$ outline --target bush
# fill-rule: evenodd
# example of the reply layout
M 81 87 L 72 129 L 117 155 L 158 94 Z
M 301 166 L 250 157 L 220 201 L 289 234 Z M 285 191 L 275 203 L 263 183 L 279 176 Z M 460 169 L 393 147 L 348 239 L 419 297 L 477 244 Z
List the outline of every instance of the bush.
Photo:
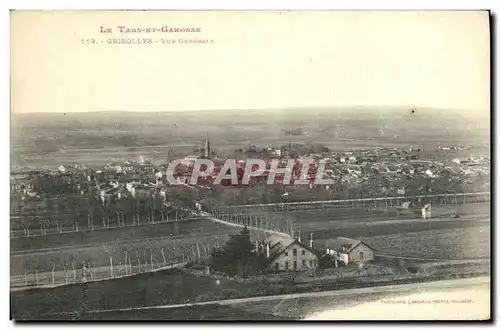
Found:
M 228 299 L 237 297 L 241 296 L 241 292 L 239 290 L 233 289 L 225 289 L 221 291 L 220 298 L 224 299 Z
M 328 254 L 325 254 L 319 258 L 318 265 L 320 269 L 325 269 L 334 268 L 335 266 L 335 261 L 334 257 Z
M 408 266 L 410 267 L 406 267 L 406 269 L 409 273 L 413 274 L 417 274 L 419 271 L 419 267 L 415 266 Z
M 206 294 L 202 294 L 198 296 L 194 299 L 194 301 L 199 302 L 209 301 L 216 300 L 218 298 L 216 294 L 212 293 L 208 293 Z

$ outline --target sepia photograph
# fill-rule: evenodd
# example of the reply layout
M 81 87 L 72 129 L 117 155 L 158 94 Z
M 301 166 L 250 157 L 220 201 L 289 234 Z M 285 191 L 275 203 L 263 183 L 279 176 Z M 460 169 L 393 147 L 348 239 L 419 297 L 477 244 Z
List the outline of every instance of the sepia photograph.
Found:
M 266 11 L 70 10 L 11 10 L 10 15 L 10 316 L 12 321 L 254 321 L 491 320 L 491 149 L 490 12 L 485 10 L 403 11 L 270 10 Z

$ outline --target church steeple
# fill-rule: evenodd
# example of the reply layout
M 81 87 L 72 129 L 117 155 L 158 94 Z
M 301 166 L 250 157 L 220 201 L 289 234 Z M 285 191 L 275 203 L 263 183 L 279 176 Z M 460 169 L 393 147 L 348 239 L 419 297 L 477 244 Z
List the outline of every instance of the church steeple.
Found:
M 206 133 L 205 150 L 205 158 L 210 158 L 211 154 L 210 144 L 208 136 L 208 132 Z

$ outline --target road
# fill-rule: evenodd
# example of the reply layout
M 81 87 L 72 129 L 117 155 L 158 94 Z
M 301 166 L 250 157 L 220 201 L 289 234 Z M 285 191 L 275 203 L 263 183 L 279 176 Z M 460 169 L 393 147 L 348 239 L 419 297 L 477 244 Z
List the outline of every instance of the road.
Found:
M 294 300 L 303 298 L 307 298 L 311 299 L 328 297 L 337 300 L 348 300 L 353 296 L 367 294 L 381 294 L 382 296 L 391 297 L 402 295 L 408 295 L 418 293 L 426 293 L 439 292 L 443 294 L 460 290 L 489 290 L 490 286 L 490 277 L 478 277 L 456 280 L 445 280 L 439 281 L 388 286 L 372 287 L 353 289 L 291 294 L 265 296 L 200 302 L 190 303 L 140 307 L 116 309 L 87 311 L 92 314 L 98 313 L 121 312 L 156 309 L 170 309 L 209 305 L 230 305 L 257 304 L 269 302 L 275 302 L 287 300 Z M 60 314 L 74 314 L 72 312 Z

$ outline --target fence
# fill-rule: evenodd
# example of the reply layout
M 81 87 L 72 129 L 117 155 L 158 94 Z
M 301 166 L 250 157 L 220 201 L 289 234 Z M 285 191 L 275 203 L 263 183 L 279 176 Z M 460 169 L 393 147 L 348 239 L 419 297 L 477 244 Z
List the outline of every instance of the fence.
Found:
M 256 216 L 249 214 L 216 214 L 222 218 L 222 219 L 213 216 L 209 213 L 204 213 L 210 220 L 221 223 L 231 226 L 241 227 L 242 228 L 247 227 L 247 229 L 251 231 L 253 230 L 262 232 L 268 234 L 272 234 L 288 238 L 291 238 L 291 236 L 283 231 L 279 231 L 276 227 L 269 223 L 269 220 L 265 221 L 263 216 Z
M 102 223 L 81 228 L 76 221 L 70 228 L 62 225 L 42 226 L 34 228 L 25 228 L 22 230 L 11 230 L 10 238 L 13 239 L 24 237 L 31 237 L 53 235 L 61 235 L 78 232 L 92 232 L 112 229 L 115 228 L 150 226 L 161 224 L 172 223 L 184 221 L 191 221 L 201 219 L 200 217 L 183 217 L 179 218 L 175 218 L 157 221 L 147 221 L 141 222 L 131 221 L 128 224 L 123 217 L 123 221 L 115 222 L 112 225 L 109 221 Z
M 265 210 L 270 210 L 276 212 L 280 212 L 284 210 L 302 210 L 316 208 L 341 207 L 394 207 L 401 206 L 404 202 L 408 202 L 412 201 L 417 202 L 419 201 L 439 205 L 445 205 L 467 203 L 490 203 L 490 192 L 480 192 L 476 193 L 467 193 L 445 194 L 410 196 L 387 197 L 355 199 L 335 200 L 309 201 L 305 202 L 290 202 L 263 204 L 250 204 L 226 206 L 221 209 L 243 209 L 245 213 L 250 209 L 259 208 Z
M 111 275 L 111 267 L 107 266 L 88 268 L 84 272 L 83 269 L 71 268 L 66 271 L 59 270 L 51 272 L 33 273 L 11 276 L 10 281 L 11 290 L 22 290 L 32 288 L 50 288 L 79 283 L 102 281 L 123 278 L 141 274 L 155 272 L 163 270 L 176 268 L 184 266 L 190 262 L 194 262 L 200 260 L 194 255 L 189 255 L 178 259 L 174 262 L 167 263 L 139 264 L 133 264 L 127 265 L 121 264 L 114 266 Z

